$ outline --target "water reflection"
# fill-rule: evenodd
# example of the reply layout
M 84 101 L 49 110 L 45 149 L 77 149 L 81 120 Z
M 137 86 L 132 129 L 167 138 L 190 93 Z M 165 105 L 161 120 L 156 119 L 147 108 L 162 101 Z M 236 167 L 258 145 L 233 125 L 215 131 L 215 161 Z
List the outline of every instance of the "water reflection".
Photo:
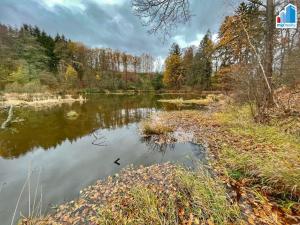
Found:
M 141 142 L 146 144 L 147 147 L 150 151 L 159 152 L 163 154 L 164 154 L 168 151 L 170 151 L 174 150 L 175 146 L 175 144 L 173 143 L 169 143 L 165 142 L 159 143 L 154 139 L 151 137 L 143 137 L 142 139 L 141 137 Z
M 125 96 L 115 96 L 98 95 L 90 97 L 86 103 L 82 104 L 65 105 L 41 111 L 25 109 L 15 111 L 14 115 L 25 119 L 24 123 L 13 124 L 12 129 L 0 131 L 0 216 L 1 224 L 9 224 L 21 189 L 28 176 L 27 172 L 29 165 L 35 171 L 32 175 L 33 180 L 38 178 L 38 171 L 42 171 L 40 181 L 32 180 L 32 188 L 38 183 L 43 187 L 43 202 L 41 206 L 44 212 L 50 211 L 50 206 L 59 204 L 76 198 L 80 190 L 98 180 L 118 172 L 129 164 L 147 166 L 168 161 L 189 164 L 196 158 L 205 159 L 201 146 L 190 144 L 159 145 L 142 140 L 138 132 L 139 121 L 154 111 L 173 109 L 156 101 L 161 96 L 149 95 Z M 29 201 L 25 194 L 21 200 L 18 210 L 27 215 Z M 72 110 L 80 114 L 75 120 L 68 120 L 66 114 Z M 113 162 L 118 158 L 120 158 L 120 167 Z M 34 197 L 34 189 L 30 195 Z M 7 115 L 3 114 L 0 121 Z
M 92 142 L 93 145 L 102 147 L 103 146 L 107 146 L 106 143 L 106 138 L 105 136 L 101 134 L 101 130 L 94 130 L 91 135 L 95 138 L 94 139 Z
M 100 128 L 105 129 L 113 129 L 125 126 L 130 123 L 137 122 L 151 113 L 159 109 L 161 106 L 157 101 L 157 96 L 153 95 L 121 96 L 114 96 L 99 95 L 90 97 L 88 101 L 82 105 L 75 103 L 72 105 L 64 105 L 42 111 L 36 111 L 32 109 L 17 109 L 14 113 L 15 116 L 26 120 L 22 123 L 13 125 L 13 129 L 9 129 L 4 131 L 0 131 L 0 155 L 4 158 L 14 158 L 34 149 L 39 148 L 46 150 L 60 146 L 66 140 L 73 142 L 80 138 L 85 136 Z M 65 115 L 71 110 L 76 112 L 80 115 L 74 120 L 68 120 Z M 5 114 L 0 119 L 4 118 Z

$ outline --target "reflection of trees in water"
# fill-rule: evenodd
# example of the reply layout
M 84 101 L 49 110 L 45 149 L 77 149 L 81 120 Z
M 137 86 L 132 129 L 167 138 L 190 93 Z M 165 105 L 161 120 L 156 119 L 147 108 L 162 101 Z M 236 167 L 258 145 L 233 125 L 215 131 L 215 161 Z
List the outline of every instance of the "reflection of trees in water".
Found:
M 155 137 L 143 137 L 141 140 L 142 142 L 146 144 L 147 148 L 152 151 L 160 152 L 164 155 L 168 150 L 171 151 L 173 151 L 175 148 L 175 143 L 168 143 L 166 142 L 158 143 Z
M 72 143 L 78 139 L 87 135 L 98 129 L 113 129 L 127 125 L 127 124 L 137 122 L 144 118 L 157 109 L 159 106 L 154 95 L 119 96 L 96 95 L 91 97 L 86 103 L 82 105 L 75 103 L 71 106 L 65 105 L 41 111 L 37 111 L 26 109 L 17 109 L 14 116 L 25 119 L 25 123 L 13 125 L 17 132 L 12 134 L 10 130 L 0 131 L 0 156 L 7 158 L 13 158 L 39 147 L 46 149 L 55 148 L 67 140 Z M 71 110 L 76 111 L 80 116 L 75 120 L 70 120 L 66 119 L 66 114 Z

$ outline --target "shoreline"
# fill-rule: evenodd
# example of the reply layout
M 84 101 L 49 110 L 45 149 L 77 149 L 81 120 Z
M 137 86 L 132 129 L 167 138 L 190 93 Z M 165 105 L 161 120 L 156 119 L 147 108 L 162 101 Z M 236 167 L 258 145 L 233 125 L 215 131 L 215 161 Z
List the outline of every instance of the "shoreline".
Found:
M 274 125 L 258 125 L 251 122 L 247 108 L 241 106 L 230 109 L 226 101 L 216 102 L 208 111 L 193 110 L 162 112 L 155 114 L 148 120 L 153 127 L 151 131 L 159 130 L 159 132 L 147 135 L 159 143 L 186 142 L 191 141 L 205 146 L 209 157 L 208 165 L 213 177 L 203 176 L 203 167 L 197 173 L 178 169 L 188 176 L 179 177 L 194 184 L 188 190 L 198 190 L 192 192 L 196 198 L 187 200 L 188 206 L 186 207 L 163 205 L 163 212 L 171 210 L 168 215 L 156 210 L 157 206 L 153 209 L 155 213 L 154 218 L 170 220 L 170 213 L 183 224 L 239 224 L 243 223 L 256 224 L 294 224 L 300 222 L 300 206 L 297 202 L 300 196 L 296 189 L 290 189 L 300 181 L 283 178 L 276 183 L 265 181 L 270 180 L 281 174 L 295 172 L 294 176 L 298 175 L 296 167 L 286 167 L 285 161 L 281 162 L 282 156 L 291 161 L 289 155 L 280 150 L 282 144 L 290 146 L 289 151 L 293 154 L 299 154 L 297 142 L 293 135 L 288 136 Z M 80 224 L 84 222 L 91 224 L 121 224 L 125 222 L 135 224 L 142 224 L 150 221 L 146 214 L 152 215 L 152 211 L 144 214 L 154 203 L 160 205 L 167 201 L 159 198 L 172 199 L 178 203 L 178 197 L 183 195 L 176 185 L 180 183 L 177 179 L 178 166 L 170 164 L 136 168 L 130 168 L 103 181 L 99 180 L 93 185 L 81 191 L 80 197 L 76 200 L 60 205 L 56 211 L 42 218 L 30 218 L 20 223 L 33 222 L 38 225 L 40 220 L 45 224 Z M 225 223 L 218 221 L 220 215 L 206 208 L 207 200 L 206 195 L 197 196 L 198 193 L 216 192 L 208 202 L 219 207 L 219 197 L 224 200 L 221 205 L 235 210 L 229 212 L 224 209 L 220 212 Z M 144 184 L 145 180 L 156 181 L 156 184 L 135 187 L 136 184 Z M 167 189 L 161 189 L 159 185 L 177 187 L 177 191 L 173 192 Z M 195 199 L 199 199 L 199 207 L 195 209 L 192 206 Z M 260 135 L 265 135 L 265 131 L 270 135 L 262 139 Z M 127 174 L 139 174 L 137 179 Z M 86 199 L 96 199 L 91 203 L 87 203 Z M 278 168 L 273 166 L 274 160 L 276 161 Z M 205 215 L 197 215 L 200 210 Z M 134 208 L 139 214 L 132 212 Z M 275 136 L 277 142 L 272 141 Z M 166 184 L 166 177 L 170 178 Z M 144 199 L 152 199 L 150 202 Z M 117 183 L 118 188 L 114 189 Z
M 0 100 L 0 108 L 8 108 L 12 106 L 15 107 L 31 107 L 38 108 L 49 107 L 64 104 L 71 104 L 75 102 L 83 103 L 84 102 L 88 100 L 81 95 L 78 96 L 78 98 L 73 98 L 72 95 L 64 95 L 64 96 L 47 93 L 40 93 L 30 94 L 26 93 L 22 94 L 16 93 L 5 93 Z
M 230 202 L 228 198 L 224 198 L 226 191 L 221 182 L 210 177 L 208 172 L 204 170 L 200 170 L 193 172 L 176 165 L 169 163 L 157 164 L 147 167 L 142 166 L 135 168 L 131 166 L 122 170 L 120 173 L 109 177 L 105 180 L 99 180 L 94 184 L 82 190 L 78 199 L 58 206 L 56 210 L 43 218 L 30 218 L 22 220 L 19 224 L 87 224 L 95 225 L 98 224 L 161 224 L 164 220 L 166 224 L 204 224 L 213 224 L 214 220 L 218 225 L 227 222 L 240 221 L 238 209 L 234 203 Z M 201 205 L 201 211 L 197 205 Z

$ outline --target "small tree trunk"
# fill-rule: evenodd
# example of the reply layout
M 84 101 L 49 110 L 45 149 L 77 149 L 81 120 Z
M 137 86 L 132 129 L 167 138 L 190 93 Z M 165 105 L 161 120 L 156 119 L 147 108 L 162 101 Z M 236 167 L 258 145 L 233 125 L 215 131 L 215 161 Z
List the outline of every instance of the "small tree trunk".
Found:
M 268 91 L 268 95 L 267 97 L 268 105 L 270 106 L 274 104 L 273 97 L 272 79 L 273 71 L 273 51 L 274 41 L 275 21 L 275 13 L 274 0 L 267 0 L 267 12 L 266 35 L 266 45 L 265 66 L 265 72 L 268 80 L 271 87 L 271 91 Z

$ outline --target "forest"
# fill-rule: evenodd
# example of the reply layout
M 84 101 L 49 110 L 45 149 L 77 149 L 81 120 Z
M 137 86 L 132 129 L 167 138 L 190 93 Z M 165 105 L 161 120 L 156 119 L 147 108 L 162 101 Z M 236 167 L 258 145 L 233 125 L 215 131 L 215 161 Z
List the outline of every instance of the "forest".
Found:
M 91 91 L 125 89 L 135 89 L 148 90 L 159 89 L 161 76 L 154 72 L 154 63 L 155 59 L 149 54 L 143 54 L 140 56 L 136 56 L 117 50 L 108 49 L 90 48 L 81 43 L 71 41 L 63 35 L 57 34 L 54 38 L 37 27 L 24 24 L 21 28 L 15 28 L 4 25 L 0 25 L 0 44 L 1 48 L 0 53 L 0 89 L 9 92 L 35 92 L 56 91 L 66 92 L 72 90 L 84 90 Z
M 266 6 L 260 1 L 243 1 L 236 9 L 233 15 L 226 16 L 219 29 L 217 40 L 213 41 L 210 31 L 205 35 L 198 47 L 192 46 L 185 48 L 182 52 L 177 44 L 173 44 L 170 53 L 165 62 L 165 66 L 163 82 L 166 87 L 173 87 L 180 88 L 185 85 L 199 90 L 219 90 L 224 93 L 231 94 L 236 102 L 249 104 L 253 115 L 258 121 L 263 122 L 268 110 L 274 106 L 278 110 L 286 112 L 290 112 L 291 109 L 289 104 L 285 104 L 279 96 L 281 91 L 289 89 L 289 93 L 284 101 L 289 102 L 298 91 L 300 67 L 298 66 L 300 54 L 300 39 L 299 28 L 295 29 L 275 29 L 274 25 L 275 21 L 275 8 L 285 4 L 285 2 L 278 2 L 275 4 L 270 1 Z M 184 1 L 180 4 L 187 4 L 188 1 Z M 181 13 L 177 17 L 181 18 Z M 163 30 L 164 26 L 159 28 Z
M 67 33 L 54 35 L 43 27 L 28 23 L 15 27 L 0 23 L 0 169 L 0 217 L 3 224 L 92 224 L 207 225 L 258 224 L 274 225 L 300 224 L 300 37 L 299 26 L 287 29 L 278 28 L 281 19 L 286 19 L 288 6 L 295 15 L 300 5 L 300 0 L 202 0 L 159 0 L 103 1 L 99 0 L 69 1 L 63 0 L 37 6 L 31 5 L 32 11 L 43 10 L 57 20 L 62 15 L 66 16 L 65 23 L 73 20 L 69 13 L 85 22 L 78 25 L 95 29 L 95 22 L 111 24 L 110 17 L 99 21 L 95 16 L 108 12 L 119 18 L 116 23 L 121 30 L 107 34 L 111 40 L 116 33 L 124 42 L 113 40 L 118 49 L 99 39 L 95 45 L 77 42 L 66 37 Z M 119 50 L 132 46 L 132 33 L 140 38 L 143 45 L 136 45 L 141 55 Z M 148 36 L 138 33 L 139 29 L 157 37 L 157 42 Z M 123 28 L 127 22 L 136 32 L 129 32 Z M 152 54 L 163 45 L 155 57 L 145 50 L 150 46 Z M 214 25 L 202 20 L 204 16 L 214 20 Z M 93 20 L 82 19 L 87 18 L 93 5 Z M 12 1 L 10 7 L 15 8 L 17 3 Z M 94 34 L 86 32 L 88 38 Z M 219 15 L 213 18 L 212 12 Z M 29 2 L 37 0 L 19 0 Z
M 198 46 L 181 47 L 175 42 L 170 48 L 170 52 L 166 59 L 162 70 L 160 69 L 159 60 L 146 53 L 139 56 L 135 56 L 121 51 L 108 48 L 90 48 L 81 43 L 72 41 L 59 34 L 53 37 L 35 26 L 25 24 L 19 28 L 4 25 L 0 25 L 0 43 L 1 47 L 0 54 L 0 89 L 6 92 L 34 92 L 80 90 L 96 91 L 124 89 L 129 90 L 157 90 L 161 89 L 208 90 L 236 91 L 241 95 L 245 94 L 244 90 L 248 90 L 249 95 L 258 97 L 257 88 L 265 89 L 264 83 L 265 77 L 262 73 L 270 73 L 266 67 L 266 55 L 266 16 L 265 11 L 257 1 L 249 1 L 240 4 L 233 15 L 227 16 L 221 25 L 216 40 L 212 40 L 212 35 L 210 31 L 206 33 Z M 299 30 L 273 30 L 272 56 L 273 55 L 271 66 L 272 75 L 265 74 L 268 78 L 268 83 L 273 89 L 283 85 L 293 85 L 299 81 L 299 70 L 296 66 L 300 51 Z M 255 85 L 256 90 L 252 89 Z M 241 89 L 243 93 L 239 93 Z

